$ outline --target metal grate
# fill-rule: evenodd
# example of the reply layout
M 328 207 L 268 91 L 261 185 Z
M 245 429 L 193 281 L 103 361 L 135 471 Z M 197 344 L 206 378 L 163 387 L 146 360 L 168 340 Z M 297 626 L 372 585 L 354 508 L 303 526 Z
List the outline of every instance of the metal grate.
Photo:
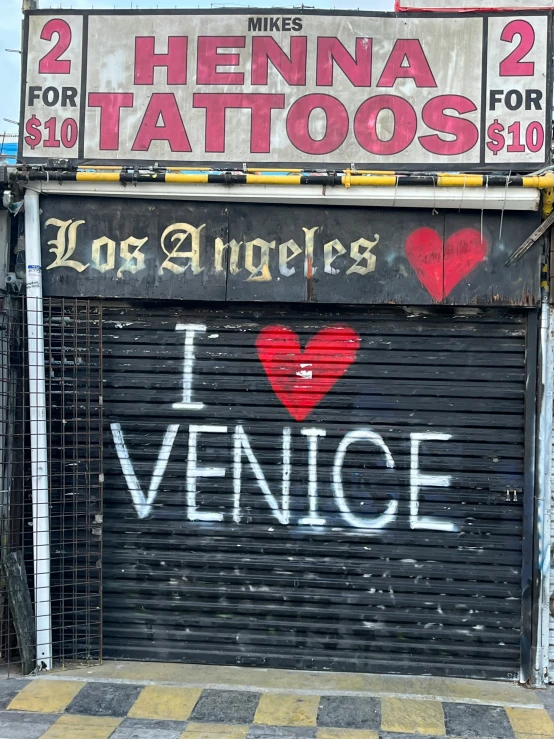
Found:
M 16 579 L 17 571 L 24 559 L 25 528 L 24 523 L 28 515 L 24 510 L 24 468 L 23 461 L 24 435 L 24 382 L 25 378 L 24 327 L 22 316 L 22 300 L 6 298 L 2 301 L 0 316 L 0 460 L 1 496 L 0 519 L 1 544 L 0 561 L 0 663 L 18 671 L 29 668 L 29 654 L 26 661 L 25 633 L 20 633 L 18 640 L 14 628 L 24 628 L 20 605 L 29 592 L 26 578 Z M 18 614 L 14 620 L 10 612 L 10 600 L 12 610 Z M 19 640 L 22 650 L 18 652 L 16 647 Z
M 101 355 L 102 335 L 100 306 L 87 301 L 60 299 L 44 299 L 44 331 L 48 458 L 52 655 L 54 664 L 65 664 L 71 661 L 97 661 L 101 655 L 101 545 L 102 523 L 102 376 Z M 24 300 L 10 298 L 4 314 L 0 316 L 0 462 L 4 481 L 1 516 L 2 548 L 2 580 L 0 594 L 0 664 L 6 665 L 9 672 L 29 672 L 35 668 L 37 638 L 34 614 L 37 601 L 47 596 L 47 591 L 35 589 L 34 576 L 37 569 L 45 570 L 44 562 L 34 562 L 33 520 L 30 419 L 34 398 L 28 391 L 27 323 Z

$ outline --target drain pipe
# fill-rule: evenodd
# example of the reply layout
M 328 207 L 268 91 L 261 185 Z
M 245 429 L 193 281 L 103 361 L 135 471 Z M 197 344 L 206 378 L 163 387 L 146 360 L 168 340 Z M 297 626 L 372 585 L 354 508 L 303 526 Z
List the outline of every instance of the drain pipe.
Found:
M 50 529 L 47 446 L 45 374 L 41 253 L 39 215 L 39 192 L 27 189 L 24 196 L 25 220 L 26 294 L 28 341 L 30 425 L 32 492 L 33 541 L 35 612 L 36 640 L 36 663 L 39 670 L 52 668 L 52 646 L 50 568 Z

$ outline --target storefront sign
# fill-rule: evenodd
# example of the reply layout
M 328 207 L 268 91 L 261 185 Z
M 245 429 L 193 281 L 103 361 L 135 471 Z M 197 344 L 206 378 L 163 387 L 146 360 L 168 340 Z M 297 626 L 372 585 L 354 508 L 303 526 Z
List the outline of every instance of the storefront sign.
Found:
M 506 268 L 506 260 L 540 223 L 538 213 L 433 212 L 425 210 L 256 205 L 55 196 L 41 198 L 44 292 L 50 296 L 150 298 L 172 298 L 189 300 L 352 303 L 417 303 L 533 305 L 539 302 L 540 245 L 536 245 L 518 262 Z
M 54 158 L 93 163 L 109 162 L 163 164 L 184 163 L 240 167 L 252 165 L 418 169 L 530 169 L 546 163 L 550 150 L 550 15 L 546 13 L 414 17 L 379 14 L 309 12 L 283 14 L 232 12 L 39 11 L 27 15 L 20 151 L 24 160 L 38 163 Z

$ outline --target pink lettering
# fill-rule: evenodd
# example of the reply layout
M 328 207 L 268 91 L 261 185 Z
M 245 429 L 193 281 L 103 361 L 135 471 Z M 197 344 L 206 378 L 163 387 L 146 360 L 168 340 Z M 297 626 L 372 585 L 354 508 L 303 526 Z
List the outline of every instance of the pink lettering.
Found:
M 251 113 L 251 136 L 250 149 L 251 153 L 270 153 L 271 115 L 273 109 L 283 109 L 285 105 L 285 96 L 281 94 L 225 93 L 196 93 L 193 97 L 193 107 L 206 109 L 205 152 L 224 153 L 226 144 L 226 109 L 249 109 Z
M 333 86 L 334 63 L 337 65 L 355 87 L 370 87 L 372 71 L 372 38 L 356 38 L 355 51 L 355 57 L 351 55 L 338 38 L 330 37 L 318 37 L 317 42 L 317 59 L 316 82 L 317 86 Z
M 329 95 L 321 94 L 311 94 L 302 97 L 294 102 L 289 111 L 286 124 L 288 137 L 292 144 L 299 150 L 309 154 L 322 155 L 330 153 L 342 145 L 348 133 L 349 121 L 347 110 L 339 100 Z M 317 108 L 324 111 L 326 118 L 326 129 L 322 139 L 313 139 L 310 133 L 309 126 L 310 116 Z
M 378 155 L 390 155 L 397 154 L 407 148 L 412 142 L 415 137 L 417 129 L 417 117 L 414 109 L 407 100 L 393 95 L 377 95 L 367 100 L 359 107 L 354 120 L 354 133 L 359 144 L 368 152 Z M 391 110 L 394 120 L 392 137 L 387 140 L 381 139 L 377 133 L 377 120 L 380 113 L 385 110 Z
M 437 87 L 437 85 L 422 47 L 420 41 L 416 39 L 398 39 L 395 44 L 376 87 L 393 87 L 397 80 L 409 78 L 413 79 L 417 87 Z
M 244 85 L 244 74 L 240 72 L 219 72 L 218 67 L 223 66 L 230 67 L 240 65 L 240 55 L 231 53 L 219 54 L 219 49 L 226 48 L 245 48 L 245 36 L 219 36 L 215 37 L 205 36 L 199 36 L 198 41 L 197 74 L 197 84 L 202 85 Z
M 461 115 L 478 110 L 473 102 L 467 98 L 459 95 L 442 95 L 429 100 L 422 109 L 422 120 L 430 129 L 455 136 L 455 140 L 446 140 L 435 134 L 420 136 L 419 141 L 425 150 L 438 155 L 451 156 L 465 153 L 474 147 L 478 140 L 479 134 L 477 127 L 469 120 L 446 114 L 445 110 L 452 110 Z
M 154 81 L 154 68 L 163 66 L 167 71 L 167 85 L 186 84 L 187 68 L 187 37 L 181 36 L 172 36 L 168 37 L 167 53 L 155 53 L 155 36 L 135 37 L 135 54 L 134 83 L 138 85 L 152 85 Z
M 120 112 L 123 107 L 132 108 L 134 97 L 133 93 L 89 93 L 88 98 L 88 106 L 92 108 L 96 107 L 100 107 L 100 123 L 99 150 L 117 150 L 119 146 Z
M 270 61 L 288 84 L 301 86 L 306 85 L 307 37 L 290 36 L 290 57 L 286 54 L 273 37 L 267 36 L 252 36 L 252 85 L 268 85 L 268 68 Z
M 172 152 L 190 152 L 191 148 L 174 93 L 153 93 L 141 123 L 132 148 L 133 151 L 148 151 L 152 141 L 167 141 Z M 158 125 L 161 118 L 162 125 Z

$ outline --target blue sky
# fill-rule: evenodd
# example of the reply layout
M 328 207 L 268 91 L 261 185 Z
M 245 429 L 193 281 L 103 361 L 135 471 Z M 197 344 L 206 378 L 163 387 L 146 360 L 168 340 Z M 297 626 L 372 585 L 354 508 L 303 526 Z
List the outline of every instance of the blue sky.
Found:
M 0 85 L 0 132 L 17 133 L 18 127 L 4 121 L 4 118 L 19 120 L 20 53 L 6 52 L 5 49 L 21 49 L 21 0 L 0 0 L 0 55 L 2 74 Z M 131 0 L 79 0 L 39 0 L 39 7 L 44 8 L 117 8 L 155 8 L 264 7 L 278 6 L 283 7 L 298 7 L 300 2 L 288 2 L 284 0 L 280 4 L 274 0 L 259 0 L 255 2 L 222 0 Z M 393 10 L 393 0 L 303 0 L 306 6 L 325 9 L 340 8 L 372 10 Z

